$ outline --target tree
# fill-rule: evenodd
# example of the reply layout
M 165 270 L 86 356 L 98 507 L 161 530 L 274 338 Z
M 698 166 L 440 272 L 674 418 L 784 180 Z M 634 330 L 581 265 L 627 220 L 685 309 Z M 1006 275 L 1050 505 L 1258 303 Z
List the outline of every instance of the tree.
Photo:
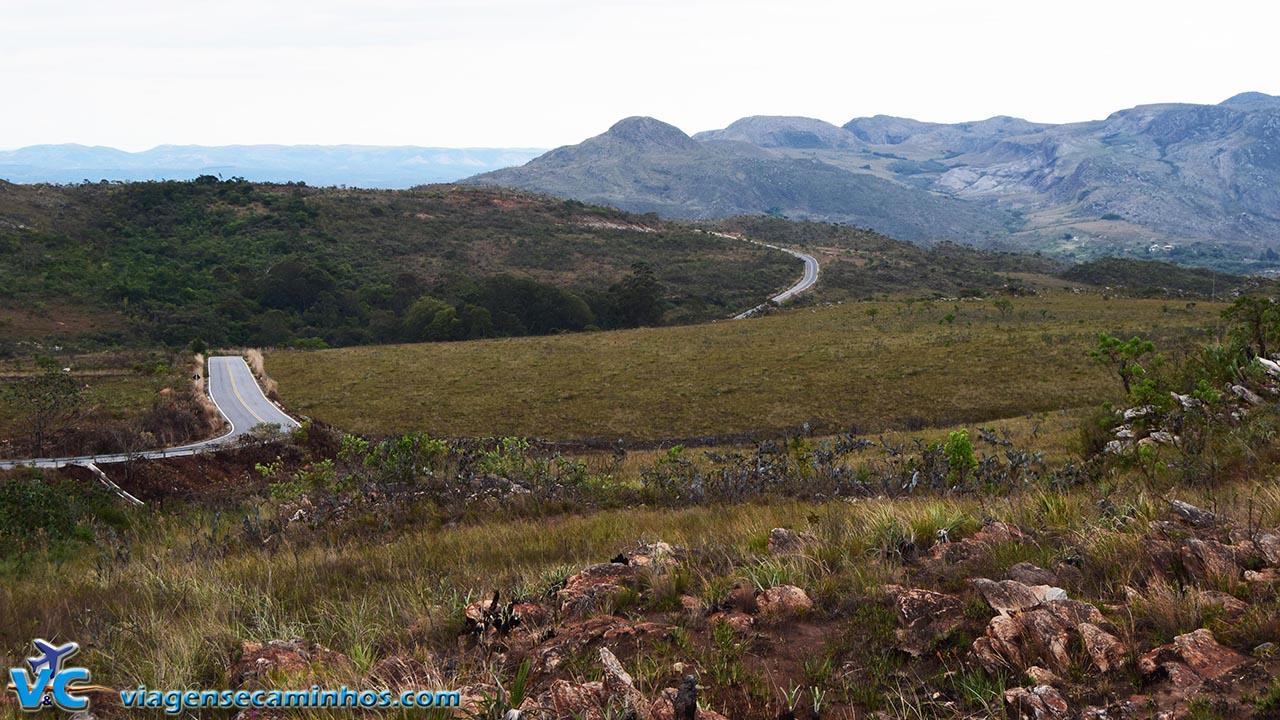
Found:
M 1243 345 L 1258 356 L 1267 357 L 1268 340 L 1274 336 L 1280 327 L 1280 308 L 1271 299 L 1246 295 L 1238 298 L 1222 313 L 1224 318 L 1235 323 L 1234 331 Z
M 47 367 L 38 374 L 21 379 L 8 385 L 7 392 L 12 404 L 22 415 L 32 435 L 34 455 L 38 457 L 43 454 L 48 433 L 72 418 L 81 405 L 83 400 L 79 383 L 68 373 L 63 372 L 54 367 Z
M 1089 352 L 1092 362 L 1108 368 L 1121 380 L 1126 396 L 1130 393 L 1133 381 L 1147 373 L 1138 361 L 1145 356 L 1155 352 L 1154 343 L 1142 339 L 1136 336 L 1127 341 L 1102 333 L 1099 338 L 1098 348 Z
M 1013 304 L 1008 298 L 999 298 L 993 301 L 993 304 L 999 312 L 1002 318 L 1006 317 L 1013 309 Z
M 631 267 L 631 272 L 622 280 L 610 288 L 610 292 L 616 323 L 623 327 L 636 327 L 644 325 L 655 325 L 661 322 L 665 310 L 663 302 L 663 288 L 656 278 L 653 268 L 645 262 L 636 262 Z

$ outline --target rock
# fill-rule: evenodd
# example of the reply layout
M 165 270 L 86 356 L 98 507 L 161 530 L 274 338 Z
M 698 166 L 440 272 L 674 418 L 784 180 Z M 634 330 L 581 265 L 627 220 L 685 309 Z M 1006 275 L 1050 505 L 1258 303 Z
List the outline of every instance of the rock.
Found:
M 665 688 L 648 707 L 652 720 L 686 720 L 676 714 L 675 705 L 680 692 L 677 688 Z M 728 720 L 725 716 L 710 710 L 698 708 L 693 717 L 697 720 Z M 686 683 L 689 678 L 685 678 Z
M 1228 618 L 1237 618 L 1249 609 L 1249 604 L 1225 592 L 1210 590 L 1201 590 L 1197 596 L 1202 605 L 1220 607 Z
M 603 563 L 590 566 L 567 580 L 566 585 L 557 595 L 562 616 L 580 618 L 587 617 L 601 611 L 606 602 L 623 590 L 625 586 L 636 578 L 636 569 L 630 565 L 618 563 Z
M 1028 677 L 1037 685 L 1049 685 L 1056 686 L 1062 684 L 1061 678 L 1050 670 L 1034 665 L 1025 669 L 1024 674 Z
M 1038 685 L 1031 688 L 1016 687 L 1005 691 L 1004 698 L 1010 717 L 1022 720 L 1050 720 L 1069 717 L 1069 707 L 1058 691 L 1049 685 Z
M 911 655 L 917 657 L 933 648 L 937 641 L 948 635 L 963 622 L 963 604 L 960 599 L 949 595 L 922 589 L 907 588 L 890 584 L 885 589 L 894 602 L 899 622 L 897 633 L 899 648 Z
M 1127 421 L 1148 416 L 1154 412 L 1155 408 L 1151 405 L 1147 405 L 1142 407 L 1130 408 L 1124 411 L 1123 418 Z
M 1189 538 L 1181 548 L 1180 555 L 1184 567 L 1192 577 L 1202 582 L 1220 579 L 1239 580 L 1242 570 L 1238 567 L 1235 549 L 1216 540 L 1202 540 L 1198 538 Z
M 1258 405 L 1263 403 L 1263 399 L 1258 395 L 1248 388 L 1242 385 L 1232 384 L 1228 386 L 1229 391 L 1246 402 L 1252 405 Z
M 1273 568 L 1266 568 L 1259 571 L 1246 570 L 1244 573 L 1244 579 L 1247 583 L 1268 584 L 1280 581 L 1280 572 Z
M 708 618 L 708 622 L 713 624 L 718 623 L 724 623 L 730 626 L 734 630 L 741 633 L 746 633 L 754 626 L 754 620 L 751 616 L 741 612 L 735 611 L 719 612 L 712 615 Z
M 1101 672 L 1106 673 L 1119 668 L 1125 664 L 1128 651 L 1128 647 L 1117 638 L 1091 623 L 1085 623 L 1077 624 L 1077 629 L 1084 647 L 1094 664 Z
M 603 666 L 603 685 L 606 696 L 612 706 L 616 700 L 625 714 L 634 713 L 637 720 L 650 720 L 651 715 L 644 697 L 635 687 L 631 677 L 625 670 L 614 654 L 606 647 L 601 647 L 599 652 L 600 659 Z
M 1169 500 L 1168 504 L 1170 508 L 1179 518 L 1196 527 L 1207 528 L 1216 527 L 1219 523 L 1219 518 L 1211 512 L 1204 510 L 1185 502 L 1177 500 Z
M 773 528 L 770 532 L 768 543 L 769 552 L 775 554 L 788 554 L 800 552 L 805 548 L 818 543 L 817 537 L 809 533 L 799 532 L 784 528 Z
M 1269 566 L 1275 567 L 1280 566 L 1280 536 L 1272 534 L 1263 534 L 1256 536 L 1253 540 L 1254 544 Z
M 1145 438 L 1157 444 L 1177 444 L 1179 437 L 1165 431 L 1153 431 Z
M 1185 663 L 1203 678 L 1214 679 L 1246 661 L 1246 657 L 1219 644 L 1211 631 L 1203 628 L 1174 638 L 1174 643 Z
M 671 568 L 687 559 L 688 553 L 685 549 L 672 546 L 665 542 L 659 541 L 652 543 L 643 543 L 620 556 L 621 562 L 634 567 Z
M 673 626 L 649 622 L 637 622 L 614 616 L 602 615 L 578 622 L 565 624 L 557 628 L 556 633 L 528 650 L 527 654 L 533 661 L 533 670 L 538 673 L 554 672 L 565 659 L 580 655 L 590 646 L 599 641 L 611 643 L 616 646 L 621 643 L 634 643 L 646 638 L 662 637 L 671 631 Z
M 1006 575 L 1007 579 L 1031 586 L 1038 585 L 1045 585 L 1052 586 L 1058 584 L 1058 579 L 1053 572 L 1041 568 L 1029 562 L 1019 562 L 1011 567 Z
M 941 562 L 945 564 L 955 564 L 976 558 L 986 553 L 991 545 L 1023 539 L 1027 536 L 1017 528 L 1002 522 L 994 521 L 986 525 L 972 536 L 958 541 L 934 544 L 925 558 L 926 562 Z
M 1031 609 L 1051 600 L 1067 599 L 1063 589 L 1045 585 L 1030 586 L 1014 580 L 1005 580 L 997 582 L 984 578 L 976 578 L 970 581 L 991 608 L 1001 614 L 1007 614 Z
M 545 697 L 540 700 L 539 705 L 552 708 L 555 717 L 597 717 L 602 718 L 606 699 L 603 683 L 597 682 L 578 684 L 562 679 L 556 679 L 552 683 Z
M 289 676 L 309 682 L 314 676 L 315 665 L 327 668 L 339 668 L 351 670 L 355 667 L 346 656 L 314 643 L 308 644 L 298 638 L 290 641 L 273 640 L 264 644 L 250 641 L 241 642 L 240 658 L 228 671 L 228 684 L 231 689 L 261 689 L 267 687 L 264 681 L 274 676 Z
M 813 609 L 813 602 L 803 589 L 790 585 L 779 585 L 767 589 L 757 594 L 756 601 L 761 617 L 776 619 L 807 613 Z

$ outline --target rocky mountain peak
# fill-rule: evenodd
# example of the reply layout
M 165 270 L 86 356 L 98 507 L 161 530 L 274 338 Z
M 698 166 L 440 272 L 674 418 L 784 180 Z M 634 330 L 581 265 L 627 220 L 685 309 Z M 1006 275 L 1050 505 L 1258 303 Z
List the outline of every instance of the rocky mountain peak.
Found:
M 632 116 L 616 122 L 605 134 L 606 137 L 643 149 L 657 148 L 680 150 L 696 149 L 699 145 L 679 128 L 651 117 L 641 116 Z

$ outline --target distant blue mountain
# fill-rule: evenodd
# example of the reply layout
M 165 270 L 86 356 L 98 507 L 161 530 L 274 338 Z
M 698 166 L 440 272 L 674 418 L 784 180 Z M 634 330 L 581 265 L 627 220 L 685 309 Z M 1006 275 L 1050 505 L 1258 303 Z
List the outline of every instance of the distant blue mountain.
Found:
M 0 151 L 0 178 L 16 183 L 70 183 L 108 181 L 184 180 L 203 175 L 219 175 L 224 178 L 241 177 L 251 181 L 276 182 L 300 181 L 317 186 L 341 185 L 370 188 L 404 188 L 430 183 L 449 182 L 480 173 L 523 164 L 545 151 L 537 149 L 517 148 L 449 148 L 402 146 L 235 145 L 229 146 L 162 145 L 143 152 L 127 152 L 108 147 L 64 144 L 31 146 L 11 151 Z

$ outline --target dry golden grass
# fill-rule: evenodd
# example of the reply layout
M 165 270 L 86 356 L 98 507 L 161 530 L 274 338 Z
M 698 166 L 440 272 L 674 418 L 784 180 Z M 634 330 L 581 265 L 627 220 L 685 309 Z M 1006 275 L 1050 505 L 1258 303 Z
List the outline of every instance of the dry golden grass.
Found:
M 349 430 L 375 434 L 420 431 L 443 436 L 527 435 L 532 437 L 657 439 L 796 429 L 806 423 L 819 432 L 944 426 L 1096 404 L 1118 394 L 1119 384 L 1087 359 L 1099 332 L 1148 337 L 1164 350 L 1186 343 L 1204 343 L 1217 322 L 1220 305 L 1114 298 L 1058 292 L 1014 300 L 1013 311 L 1002 317 L 990 300 L 924 303 L 880 302 L 801 309 L 746 321 L 604 333 L 470 342 L 349 348 L 316 352 L 275 352 L 266 364 L 291 409 Z

